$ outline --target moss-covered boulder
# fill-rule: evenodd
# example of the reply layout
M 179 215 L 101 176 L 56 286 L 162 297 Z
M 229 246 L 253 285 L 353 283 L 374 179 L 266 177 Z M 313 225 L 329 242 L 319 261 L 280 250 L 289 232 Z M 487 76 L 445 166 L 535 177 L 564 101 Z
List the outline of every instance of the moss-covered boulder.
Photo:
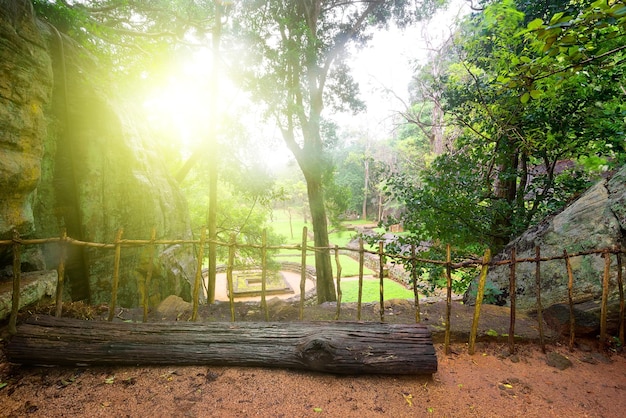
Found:
M 69 237 L 89 242 L 112 243 L 119 229 L 123 229 L 123 239 L 150 239 L 152 227 L 156 228 L 157 239 L 191 239 L 191 232 L 186 201 L 151 144 L 149 129 L 142 120 L 134 116 L 133 109 L 141 103 L 123 103 L 105 68 L 82 48 L 47 23 L 37 20 L 29 1 L 17 0 L 9 2 L 0 1 L 0 138 L 0 235 L 7 238 L 16 227 L 22 237 L 57 237 L 65 228 Z M 68 294 L 75 300 L 87 300 L 95 304 L 110 301 L 114 250 L 70 246 L 67 270 Z M 171 293 L 190 300 L 190 281 L 194 278 L 195 265 L 193 248 L 189 246 L 158 246 L 153 262 L 154 274 L 149 294 L 152 306 Z M 144 281 L 150 258 L 146 249 L 124 247 L 122 251 L 118 303 L 123 306 L 137 306 L 141 300 L 140 284 Z M 55 268 L 59 260 L 58 245 L 48 245 L 37 248 L 31 246 L 22 259 L 23 270 Z M 10 246 L 0 249 L 0 270 L 11 264 Z
M 509 244 L 501 253 L 494 257 L 494 261 L 510 259 L 511 249 L 515 246 L 517 259 L 535 258 L 535 247 L 540 246 L 542 257 L 561 256 L 566 249 L 568 254 L 608 248 L 616 248 L 624 243 L 624 231 L 626 231 L 626 165 L 610 179 L 604 179 L 598 182 L 562 211 L 530 229 Z M 574 277 L 573 292 L 573 300 L 576 304 L 596 300 L 601 299 L 605 260 L 601 254 L 570 257 Z M 568 303 L 568 277 L 564 259 L 541 262 L 541 295 L 543 307 L 564 303 Z M 517 307 L 522 310 L 533 312 L 536 308 L 535 262 L 517 263 L 516 274 Z M 492 296 L 501 304 L 509 304 L 509 285 L 510 269 L 508 265 L 501 265 L 490 269 L 487 280 L 494 294 Z M 618 299 L 617 264 L 616 256 L 612 254 L 611 259 L 609 294 L 609 302 Z M 475 297 L 475 282 L 466 295 L 465 300 L 472 303 Z

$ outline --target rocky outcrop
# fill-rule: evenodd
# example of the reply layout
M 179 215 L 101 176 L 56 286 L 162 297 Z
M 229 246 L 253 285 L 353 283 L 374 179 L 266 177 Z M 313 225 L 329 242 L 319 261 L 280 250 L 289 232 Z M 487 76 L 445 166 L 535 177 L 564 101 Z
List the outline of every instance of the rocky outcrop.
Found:
M 10 238 L 13 229 L 17 228 L 21 235 L 33 233 L 35 228 L 33 206 L 35 202 L 37 185 L 40 181 L 44 148 L 43 143 L 47 133 L 46 111 L 51 98 L 52 88 L 52 68 L 46 40 L 33 18 L 31 3 L 24 1 L 0 1 L 0 238 Z M 10 264 L 11 256 L 5 249 L 0 247 L 0 266 Z M 31 251 L 30 261 L 35 262 L 37 268 L 43 268 L 42 261 L 33 256 Z
M 19 309 L 35 303 L 43 299 L 50 299 L 55 297 L 57 281 L 57 270 L 48 270 L 46 271 L 40 271 L 25 273 L 21 276 L 21 289 L 19 301 Z M 0 282 L 0 321 L 9 317 L 13 306 L 12 295 L 12 282 Z
M 532 228 L 510 243 L 501 253 L 494 257 L 494 261 L 510 259 L 511 248 L 515 246 L 517 258 L 535 258 L 535 246 L 540 246 L 542 257 L 559 256 L 566 250 L 571 253 L 597 249 L 614 248 L 624 244 L 624 231 L 626 231 L 626 166 L 609 179 L 598 182 L 562 211 Z M 599 300 L 601 296 L 604 261 L 601 254 L 570 257 L 574 277 L 573 298 L 576 304 Z M 542 303 L 544 307 L 568 302 L 568 278 L 564 260 L 541 262 Z M 535 263 L 518 263 L 516 271 L 517 295 L 517 308 L 526 311 L 536 310 L 535 275 Z M 505 265 L 491 268 L 487 277 L 488 282 L 497 295 L 496 299 L 502 304 L 509 304 L 509 266 Z M 611 258 L 611 273 L 609 289 L 609 298 L 610 306 L 616 306 L 615 302 L 618 297 L 616 258 L 613 254 Z M 472 302 L 475 287 L 473 284 L 466 295 L 466 301 Z M 584 311 L 589 312 L 588 303 Z
M 123 228 L 123 239 L 149 239 L 152 227 L 156 228 L 158 239 L 190 239 L 191 233 L 188 212 L 184 197 L 147 140 L 150 136 L 140 120 L 134 117 L 132 107 L 121 101 L 104 69 L 96 60 L 49 24 L 36 20 L 28 0 L 0 1 L 0 151 L 0 236 L 7 239 L 15 227 L 22 237 L 55 237 L 65 228 L 69 237 L 92 242 L 113 242 L 118 229 Z M 110 250 L 71 247 L 67 269 L 68 292 L 74 300 L 85 299 L 95 304 L 109 302 L 114 253 Z M 186 246 L 160 246 L 154 259 L 154 274 L 149 295 L 154 306 L 167 295 L 174 294 L 190 300 L 190 285 L 195 269 L 193 248 Z M 149 258 L 145 250 L 137 248 L 123 248 L 118 303 L 123 306 L 137 306 L 141 299 L 139 285 L 144 279 Z M 51 245 L 40 248 L 29 247 L 22 259 L 23 271 L 57 268 L 58 246 Z M 0 248 L 0 269 L 11 265 L 10 247 Z

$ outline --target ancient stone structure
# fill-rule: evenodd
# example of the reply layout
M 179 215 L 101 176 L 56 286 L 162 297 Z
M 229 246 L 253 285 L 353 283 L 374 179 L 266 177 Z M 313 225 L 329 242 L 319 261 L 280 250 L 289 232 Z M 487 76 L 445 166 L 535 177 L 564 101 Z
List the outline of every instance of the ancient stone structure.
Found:
M 158 239 L 191 239 L 191 232 L 186 202 L 158 156 L 150 147 L 148 130 L 133 115 L 132 109 L 115 96 L 115 88 L 95 59 L 52 26 L 36 18 L 28 0 L 0 1 L 0 239 L 10 238 L 14 228 L 25 238 L 58 237 L 64 227 L 70 237 L 84 241 L 113 243 L 118 228 L 124 228 L 123 239 L 149 239 L 152 227 L 156 228 Z M 75 299 L 85 299 L 95 304 L 109 301 L 114 252 L 110 250 L 71 247 L 67 267 L 68 295 Z M 154 278 L 149 293 L 153 305 L 172 293 L 190 299 L 190 284 L 195 272 L 193 248 L 186 246 L 159 246 L 154 261 Z M 118 303 L 122 306 L 137 306 L 140 301 L 139 283 L 144 279 L 148 260 L 145 249 L 123 248 Z M 22 271 L 55 269 L 58 262 L 58 246 L 48 245 L 39 247 L 28 247 L 22 257 Z M 11 247 L 0 247 L 0 274 L 7 278 L 11 269 Z

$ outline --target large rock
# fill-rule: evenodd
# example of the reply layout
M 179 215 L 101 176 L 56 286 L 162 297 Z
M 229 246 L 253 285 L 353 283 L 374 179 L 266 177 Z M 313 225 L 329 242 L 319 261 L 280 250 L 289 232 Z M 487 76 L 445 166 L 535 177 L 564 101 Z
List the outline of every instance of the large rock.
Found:
M 596 249 L 615 248 L 623 242 L 624 238 L 623 232 L 626 228 L 626 167 L 624 167 L 609 180 L 599 181 L 565 209 L 532 228 L 513 241 L 500 253 L 494 257 L 494 261 L 510 259 L 511 248 L 515 247 L 517 259 L 535 257 L 535 246 L 540 246 L 542 258 L 563 255 L 563 250 L 567 250 L 569 254 Z M 601 298 L 604 267 L 604 260 L 601 254 L 571 257 L 574 281 L 573 290 L 573 301 L 578 304 L 590 301 L 596 301 Z M 557 304 L 568 303 L 568 277 L 564 260 L 554 260 L 541 263 L 541 288 L 542 306 L 547 307 Z M 517 307 L 524 311 L 536 311 L 535 262 L 517 263 L 516 275 L 517 291 Z M 509 304 L 509 265 L 504 265 L 491 268 L 486 281 L 501 292 L 497 299 L 500 304 Z M 609 301 L 613 307 L 618 297 L 616 258 L 613 254 L 611 261 L 609 296 Z M 466 301 L 472 303 L 475 296 L 475 282 L 466 295 Z
M 113 242 L 118 229 L 123 228 L 123 239 L 149 239 L 152 227 L 156 228 L 158 238 L 187 239 L 192 237 L 186 201 L 147 140 L 150 136 L 145 126 L 133 114 L 132 107 L 120 100 L 105 68 L 85 51 L 48 24 L 35 20 L 30 2 L 26 0 L 0 0 L 0 147 L 0 236 L 7 238 L 15 227 L 23 237 L 58 237 L 64 227 L 70 237 L 92 242 Z M 85 299 L 95 304 L 110 301 L 114 251 L 71 247 L 67 268 L 67 284 L 73 300 Z M 154 273 L 149 294 L 153 306 L 171 293 L 190 300 L 190 281 L 194 278 L 195 265 L 193 247 L 180 246 L 158 246 L 154 260 Z M 149 258 L 146 249 L 124 247 L 122 251 L 118 303 L 123 306 L 137 306 L 142 298 L 138 287 L 144 279 Z M 58 246 L 50 245 L 41 248 L 29 247 L 22 259 L 22 270 L 54 269 L 58 262 Z M 11 264 L 10 247 L 0 248 L 0 270 Z
M 52 73 L 51 60 L 47 50 L 47 42 L 37 26 L 32 13 L 32 7 L 28 1 L 8 1 L 0 0 L 0 238 L 11 238 L 13 228 L 23 234 L 28 234 L 34 231 L 34 219 L 33 206 L 35 199 L 37 186 L 40 179 L 43 153 L 43 140 L 46 136 L 46 128 L 47 124 L 45 111 L 50 101 L 52 89 Z M 5 248 L 0 248 L 0 264 L 5 265 L 11 257 Z
M 19 309 L 37 302 L 45 298 L 53 298 L 56 293 L 57 277 L 57 270 L 49 270 L 47 271 L 41 271 L 24 273 L 21 277 L 20 284 Z M 2 281 L 0 284 L 0 322 L 10 316 L 12 308 L 13 283 L 10 281 Z

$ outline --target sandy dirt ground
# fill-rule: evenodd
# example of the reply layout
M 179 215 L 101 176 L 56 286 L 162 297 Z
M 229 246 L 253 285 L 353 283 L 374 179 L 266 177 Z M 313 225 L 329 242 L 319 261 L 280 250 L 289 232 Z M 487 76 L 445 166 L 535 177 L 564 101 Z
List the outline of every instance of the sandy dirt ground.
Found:
M 439 371 L 431 376 L 339 376 L 297 371 L 253 368 L 193 367 L 56 368 L 22 367 L 2 363 L 0 376 L 5 385 L 0 391 L 0 415 L 4 417 L 70 417 L 74 416 L 117 417 L 403 417 L 622 417 L 626 408 L 626 358 L 621 354 L 608 355 L 578 350 L 574 352 L 555 346 L 548 347 L 568 357 L 574 365 L 564 370 L 546 364 L 546 356 L 534 345 L 520 346 L 515 357 L 501 355 L 509 350 L 498 344 L 480 343 L 476 354 L 469 356 L 464 345 L 455 344 L 451 355 L 444 355 L 441 345 L 437 344 Z
M 211 366 L 65 367 L 29 367 L 11 364 L 0 353 L 0 417 L 254 417 L 599 417 L 616 418 L 626 416 L 626 355 L 619 346 L 600 351 L 595 340 L 578 340 L 573 353 L 552 336 L 545 355 L 536 342 L 517 343 L 515 355 L 510 355 L 508 345 L 500 338 L 488 338 L 489 330 L 505 329 L 508 322 L 507 311 L 499 307 L 486 307 L 481 317 L 481 339 L 474 355 L 467 354 L 466 325 L 472 310 L 460 305 L 454 307 L 451 354 L 444 354 L 441 342 L 441 304 L 423 305 L 422 320 L 431 326 L 438 358 L 438 371 L 432 375 L 420 376 L 366 375 L 344 376 L 292 370 Z M 392 302 L 386 308 L 386 321 L 408 323 L 415 319 L 410 303 Z M 297 309 L 292 305 L 274 301 L 270 306 L 271 321 L 297 320 Z M 305 320 L 327 320 L 335 314 L 334 306 L 307 307 Z M 253 304 L 237 305 L 237 320 L 259 320 L 263 315 Z M 217 304 L 201 314 L 202 320 L 228 320 L 227 304 Z M 106 306 L 96 310 L 68 309 L 68 315 L 87 316 L 99 321 L 106 313 Z M 518 315 L 518 332 L 531 342 L 534 321 Z M 156 311 L 151 313 L 151 320 L 185 320 L 187 313 L 170 313 L 169 317 Z M 379 310 L 374 304 L 363 309 L 366 320 L 375 320 Z M 136 320 L 139 313 L 120 310 L 119 320 Z M 353 319 L 355 309 L 348 306 L 342 310 L 342 320 Z M 3 345 L 8 339 L 5 328 L 1 334 Z

